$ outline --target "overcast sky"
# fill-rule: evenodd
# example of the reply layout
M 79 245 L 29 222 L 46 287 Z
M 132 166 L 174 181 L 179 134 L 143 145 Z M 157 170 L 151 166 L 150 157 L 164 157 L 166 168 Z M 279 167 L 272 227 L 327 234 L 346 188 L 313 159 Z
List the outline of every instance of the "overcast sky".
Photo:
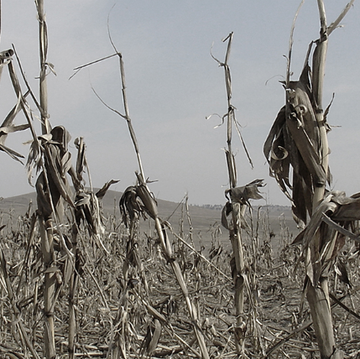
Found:
M 112 54 L 113 50 L 108 38 L 107 19 L 115 45 L 122 54 L 125 63 L 128 103 L 133 124 L 138 140 L 146 177 L 158 181 L 149 185 L 156 197 L 179 202 L 187 192 L 192 204 L 223 204 L 228 181 L 224 150 L 226 143 L 226 126 L 215 127 L 221 121 L 216 116 L 206 119 L 211 114 L 223 115 L 227 109 L 223 69 L 211 58 L 210 51 L 220 60 L 224 59 L 227 44 L 221 41 L 231 32 L 235 32 L 229 61 L 233 84 L 233 104 L 237 109 L 236 116 L 242 127 L 242 133 L 254 164 L 254 170 L 250 167 L 238 137 L 234 136 L 233 143 L 238 171 L 238 184 L 243 185 L 257 178 L 263 178 L 267 184 L 263 191 L 265 199 L 257 204 L 289 204 L 274 180 L 268 176 L 268 167 L 262 152 L 262 147 L 273 121 L 284 102 L 284 91 L 280 83 L 285 77 L 290 30 L 300 0 L 184 0 L 180 1 L 162 0 L 62 0 L 45 2 L 49 40 L 48 62 L 53 63 L 56 75 L 48 75 L 49 110 L 51 125 L 64 125 L 72 136 L 70 149 L 75 160 L 76 152 L 72 141 L 77 137 L 84 136 L 93 184 L 99 187 L 112 178 L 121 180 L 111 188 L 120 191 L 135 183 L 136 159 L 125 121 L 104 107 L 91 90 L 91 85 L 108 105 L 123 113 L 118 60 L 113 58 L 82 70 L 69 80 L 76 67 Z M 330 164 L 334 179 L 333 189 L 345 190 L 348 195 L 360 191 L 360 164 L 359 160 L 360 110 L 360 50 L 359 46 L 360 20 L 359 4 L 357 0 L 342 22 L 343 26 L 330 35 L 326 69 L 324 103 L 329 103 L 334 92 L 335 98 L 328 120 L 333 129 L 328 135 L 331 151 Z M 39 59 L 38 54 L 38 26 L 35 3 L 28 0 L 11 0 L 2 3 L 1 51 L 15 46 L 33 91 L 38 94 Z M 295 81 L 301 70 L 309 42 L 318 38 L 319 24 L 316 0 L 307 0 L 301 9 L 295 29 L 292 69 Z M 24 167 L 0 151 L 0 196 L 6 197 L 34 191 L 28 183 Z M 16 102 L 7 72 L 4 68 L 0 84 L 0 114 L 3 119 Z M 29 148 L 22 143 L 32 138 L 29 132 L 10 134 L 6 144 L 26 156 Z M 326 0 L 328 24 L 335 19 L 348 2 L 338 0 Z M 15 123 L 25 123 L 24 116 L 18 115 Z

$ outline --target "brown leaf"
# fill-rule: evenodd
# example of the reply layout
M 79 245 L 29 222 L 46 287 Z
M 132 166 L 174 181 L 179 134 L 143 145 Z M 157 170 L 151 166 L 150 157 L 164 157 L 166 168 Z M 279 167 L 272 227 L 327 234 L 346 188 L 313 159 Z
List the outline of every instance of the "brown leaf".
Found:
M 104 197 L 107 191 L 112 184 L 115 184 L 119 182 L 119 180 L 111 180 L 104 184 L 104 185 L 96 194 L 97 198 L 100 200 Z
M 24 158 L 24 156 L 13 150 L 1 144 L 0 145 L 0 150 L 5 152 L 6 153 L 12 158 L 17 161 L 18 161 L 23 164 L 20 158 Z
M 41 173 L 38 178 L 36 182 L 37 201 L 38 209 L 39 213 L 45 218 L 51 217 L 50 216 L 53 211 L 52 208 L 50 201 L 49 195 L 47 191 L 47 187 L 45 177 L 43 173 Z
M 349 198 L 347 203 L 340 205 L 338 209 L 331 218 L 335 221 L 350 221 L 359 220 L 360 218 L 360 198 Z
M 22 125 L 16 125 L 4 126 L 0 127 L 0 133 L 1 135 L 4 134 L 12 133 L 24 130 L 30 127 L 29 124 L 24 124 Z
M 307 226 L 295 239 L 293 244 L 302 242 L 304 247 L 304 254 L 306 270 L 308 276 L 313 286 L 316 286 L 321 277 L 325 275 L 334 262 L 345 243 L 346 237 L 360 242 L 359 236 L 349 231 L 352 221 L 358 220 L 359 216 L 356 212 L 358 204 L 360 200 L 360 196 L 356 195 L 350 198 L 345 196 L 344 192 L 338 192 L 334 191 L 327 194 L 324 199 L 317 208 Z
M 335 264 L 335 271 L 341 281 L 346 284 L 347 284 L 351 289 L 352 285 L 349 278 L 348 269 L 346 263 L 339 258 Z
M 147 349 L 148 349 L 149 356 L 150 355 L 154 352 L 158 344 L 159 339 L 160 339 L 162 327 L 160 321 L 157 319 L 155 319 L 154 322 L 154 330 L 152 334 L 152 337 L 149 344 Z
M 330 171 L 324 169 L 322 165 L 323 150 L 321 141 L 320 130 L 315 113 L 317 109 L 313 101 L 312 86 L 310 82 L 311 76 L 311 70 L 308 63 L 312 45 L 311 43 L 304 68 L 298 81 L 287 81 L 286 88 L 286 105 L 281 108 L 265 142 L 263 150 L 270 167 L 270 174 L 275 177 L 282 191 L 292 201 L 294 218 L 301 225 L 307 223 L 307 218 L 312 216 L 312 201 L 314 188 L 318 186 L 324 186 L 326 182 L 330 180 Z
M 102 216 L 99 204 L 98 198 L 90 191 L 84 191 L 86 190 L 77 192 L 75 200 L 75 216 L 78 225 L 82 220 L 86 226 L 88 230 L 90 235 L 99 236 L 104 232 L 104 226 L 102 222 Z
M 120 212 L 122 216 L 122 220 L 127 228 L 130 223 L 134 220 L 139 217 L 139 215 L 143 213 L 143 209 L 141 201 L 138 199 L 136 186 L 129 186 L 124 192 L 120 199 L 119 205 L 120 209 Z
M 249 204 L 249 199 L 263 199 L 259 191 L 259 187 L 263 187 L 264 186 L 263 179 L 257 179 L 244 186 L 240 187 L 232 188 L 225 191 L 225 196 L 229 199 L 228 195 L 229 195 L 232 202 L 236 203 L 245 204 Z

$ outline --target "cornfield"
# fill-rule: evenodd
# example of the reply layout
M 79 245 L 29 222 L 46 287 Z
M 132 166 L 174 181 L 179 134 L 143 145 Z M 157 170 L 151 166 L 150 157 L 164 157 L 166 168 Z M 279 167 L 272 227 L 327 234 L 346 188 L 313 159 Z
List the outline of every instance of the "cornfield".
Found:
M 77 242 L 77 260 L 78 290 L 71 296 L 71 257 L 65 251 L 59 235 L 55 234 L 56 276 L 56 304 L 54 308 L 54 328 L 55 350 L 59 358 L 67 358 L 74 352 L 74 357 L 111 358 L 124 356 L 130 358 L 201 357 L 184 298 L 169 262 L 162 254 L 159 238 L 147 220 L 140 219 L 133 244 L 128 243 L 130 233 L 120 218 L 120 211 L 106 204 L 103 240 L 106 250 L 92 239 L 87 230 L 81 226 Z M 280 211 L 270 217 L 268 208 L 253 208 L 254 214 L 246 213 L 245 218 L 249 226 L 243 233 L 245 272 L 249 279 L 249 288 L 246 292 L 244 307 L 246 329 L 244 337 L 244 355 L 251 358 L 283 358 L 316 357 L 317 347 L 309 307 L 301 298 L 304 272 L 300 247 L 291 245 L 295 237 L 290 218 L 286 221 Z M 169 235 L 173 251 L 185 279 L 189 294 L 196 308 L 199 322 L 210 358 L 238 358 L 235 336 L 234 284 L 230 267 L 232 248 L 225 234 L 215 225 L 203 231 L 202 239 L 194 235 L 198 225 L 197 219 L 189 223 L 187 218 L 197 211 L 206 218 L 210 212 L 187 206 L 185 199 L 179 207 L 164 211 L 159 203 L 159 211 L 164 217 L 175 213 L 169 220 L 176 218 Z M 45 272 L 42 262 L 40 235 L 37 230 L 34 205 L 21 214 L 10 209 L 1 211 L 2 242 L 1 275 L 1 336 L 0 349 L 1 357 L 11 358 L 42 357 L 44 345 L 43 325 L 44 317 L 44 280 Z M 360 332 L 358 308 L 360 301 L 360 280 L 357 270 L 359 264 L 358 245 L 347 244 L 336 262 L 336 269 L 330 277 L 330 291 L 336 337 L 339 348 L 355 359 L 359 353 L 358 340 Z M 71 300 L 74 306 L 76 333 L 72 350 L 69 344 L 69 329 L 72 317 L 69 310 Z M 64 221 L 63 236 L 67 247 L 72 251 L 72 224 Z M 124 345 L 122 355 L 114 354 L 119 345 Z M 215 217 L 221 215 L 220 210 L 212 210 Z M 112 191 L 106 203 L 113 201 Z
M 0 355 L 5 358 L 205 358 L 340 358 L 345 352 L 348 358 L 360 357 L 358 343 L 360 332 L 358 307 L 360 303 L 360 279 L 356 272 L 360 265 L 359 244 L 360 194 L 346 197 L 344 192 L 329 192 L 326 186 L 330 179 L 326 133 L 329 129 L 326 120 L 330 107 L 323 109 L 322 92 L 327 41 L 355 1 L 350 2 L 336 20 L 328 27 L 323 1 L 318 0 L 321 27 L 319 40 L 311 42 L 302 73 L 298 81 L 290 81 L 292 33 L 290 39 L 287 76 L 284 86 L 286 103 L 277 116 L 264 145 L 264 154 L 269 163 L 271 173 L 291 202 L 293 214 L 301 230 L 290 229 L 281 212 L 274 218 L 269 207 L 251 206 L 250 200 L 262 199 L 260 190 L 265 184 L 262 178 L 238 187 L 237 168 L 232 146 L 234 125 L 238 133 L 248 159 L 252 163 L 236 119 L 233 105 L 229 59 L 233 32 L 224 39 L 228 44 L 224 62 L 215 59 L 225 71 L 227 110 L 221 121 L 226 124 L 226 142 L 225 157 L 229 178 L 229 187 L 224 194 L 226 202 L 222 210 L 200 210 L 200 216 L 212 215 L 203 234 L 198 228 L 200 219 L 193 219 L 195 207 L 189 205 L 187 196 L 170 212 L 164 213 L 160 204 L 151 191 L 151 181 L 146 176 L 126 94 L 124 58 L 108 35 L 115 54 L 78 67 L 77 71 L 112 57 L 118 57 L 124 113 L 111 107 L 94 91 L 101 103 L 125 121 L 135 152 L 138 166 L 134 184 L 127 186 L 114 202 L 113 208 L 103 205 L 110 187 L 119 181 L 111 179 L 100 189 L 93 188 L 86 153 L 85 138 L 74 139 L 75 155 L 69 152 L 71 136 L 63 126 L 50 125 L 47 103 L 47 77 L 52 69 L 47 59 L 48 38 L 43 0 L 35 1 L 39 24 L 40 59 L 39 98 L 29 86 L 15 47 L 0 53 L 2 73 L 7 69 L 18 100 L 1 125 L 0 150 L 21 163 L 24 157 L 5 145 L 7 135 L 17 131 L 29 131 L 32 139 L 26 165 L 29 181 L 36 189 L 36 204 L 30 202 L 26 211 L 17 214 L 11 207 L 0 211 L 0 286 L 1 300 Z M 27 123 L 14 126 L 15 117 L 22 111 Z M 22 89 L 18 76 L 22 76 L 27 90 Z M 34 119 L 38 119 L 41 133 L 37 133 Z

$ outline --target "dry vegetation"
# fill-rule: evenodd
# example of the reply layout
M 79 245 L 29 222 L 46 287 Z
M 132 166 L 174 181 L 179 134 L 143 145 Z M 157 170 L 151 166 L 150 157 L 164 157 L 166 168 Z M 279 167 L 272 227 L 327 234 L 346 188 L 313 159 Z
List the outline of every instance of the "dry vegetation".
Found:
M 318 0 L 321 27 L 319 39 L 310 44 L 303 71 L 298 81 L 290 81 L 291 37 L 287 77 L 284 83 L 286 103 L 277 116 L 264 147 L 272 174 L 293 204 L 292 212 L 303 228 L 301 232 L 289 228 L 284 216 L 278 214 L 275 224 L 268 207 L 252 209 L 250 199 L 262 199 L 259 189 L 264 180 L 257 180 L 238 188 L 235 158 L 232 149 L 232 130 L 234 125 L 242 139 L 232 103 L 231 78 L 228 63 L 232 33 L 226 39 L 228 46 L 224 62 L 216 61 L 224 68 L 227 94 L 227 113 L 221 118 L 226 125 L 226 159 L 229 177 L 229 189 L 225 191 L 227 201 L 221 212 L 189 206 L 187 197 L 172 211 L 163 211 L 151 192 L 143 168 L 139 148 L 128 109 L 123 60 L 109 35 L 120 69 L 124 114 L 102 103 L 126 121 L 137 159 L 136 184 L 126 188 L 119 199 L 106 207 L 103 202 L 111 185 L 117 181 L 111 180 L 97 191 L 92 188 L 83 138 L 74 139 L 77 155 L 74 165 L 68 147 L 70 136 L 63 126 L 52 127 L 48 120 L 46 78 L 51 66 L 47 60 L 48 39 L 43 0 L 35 1 L 38 14 L 40 50 L 39 102 L 29 87 L 14 48 L 0 53 L 1 67 L 7 67 L 18 101 L 1 126 L 0 149 L 19 162 L 24 157 L 4 145 L 7 135 L 14 131 L 30 130 L 32 141 L 27 162 L 29 181 L 35 176 L 36 204 L 26 203 L 27 209 L 18 212 L 11 206 L 0 206 L 0 274 L 1 308 L 0 355 L 5 358 L 147 358 L 305 358 L 342 358 L 342 350 L 348 358 L 360 357 L 358 313 L 360 281 L 356 270 L 359 266 L 359 244 L 360 194 L 348 198 L 341 192 L 328 192 L 326 186 L 329 179 L 326 117 L 329 109 L 322 109 L 322 87 L 328 38 L 352 5 L 352 0 L 334 23 L 327 27 L 323 0 Z M 37 135 L 28 94 L 38 111 L 41 135 Z M 24 95 L 14 65 L 15 57 L 27 89 Z M 15 126 L 13 122 L 20 110 L 27 120 L 24 125 Z M 226 228 L 228 240 L 222 232 L 222 227 Z M 76 68 L 82 69 L 94 62 Z
M 106 213 L 106 230 L 102 238 L 106 250 L 93 241 L 85 230 L 81 230 L 78 243 L 80 260 L 79 275 L 79 289 L 74 299 L 76 303 L 77 329 L 75 349 L 76 357 L 89 357 L 112 358 L 117 344 L 116 335 L 120 333 L 124 341 L 125 356 L 129 358 L 149 357 L 201 357 L 183 296 L 169 262 L 162 255 L 158 237 L 151 223 L 141 220 L 142 231 L 137 233 L 134 244 L 136 251 L 127 250 L 129 232 L 121 222 L 118 208 L 115 213 Z M 272 228 L 277 225 L 264 208 L 254 212 L 252 219 L 247 213 L 248 228 L 243 231 L 243 236 L 249 282 L 245 305 L 246 326 L 245 339 L 245 354 L 250 358 L 275 357 L 306 358 L 316 357 L 316 342 L 307 305 L 301 299 L 304 271 L 301 261 L 295 271 L 300 252 L 300 247 L 290 245 L 294 237 L 281 215 L 278 220 L 280 225 L 275 233 Z M 170 237 L 174 255 L 180 266 L 197 313 L 210 358 L 237 358 L 234 337 L 234 287 L 229 266 L 232 256 L 229 242 L 216 225 L 209 227 L 210 232 L 203 232 L 202 245 L 208 249 L 200 247 L 197 222 L 187 225 L 193 206 L 187 210 L 184 202 L 176 212 L 180 221 L 174 224 L 175 232 Z M 30 346 L 41 357 L 43 342 L 44 299 L 43 294 L 44 270 L 41 259 L 41 240 L 35 225 L 33 208 L 9 221 L 10 209 L 1 212 L 2 235 L 1 318 L 1 357 L 18 358 L 31 357 Z M 331 279 L 331 295 L 338 299 L 345 308 L 333 301 L 335 333 L 340 347 L 351 357 L 356 358 L 359 352 L 358 341 L 360 333 L 359 319 L 356 314 L 360 298 L 358 291 L 360 284 L 356 269 L 359 265 L 358 246 L 348 246 L 340 258 L 347 264 L 351 287 L 343 282 L 340 273 Z M 68 357 L 69 299 L 69 257 L 62 247 L 60 239 L 55 234 L 55 244 L 57 279 L 56 284 L 57 301 L 54 310 L 56 351 L 60 357 Z M 71 223 L 64 222 L 62 232 L 70 251 Z M 157 329 L 161 332 L 155 343 L 151 342 Z M 127 271 L 127 280 L 123 281 L 125 267 Z M 221 213 L 214 210 L 215 217 Z

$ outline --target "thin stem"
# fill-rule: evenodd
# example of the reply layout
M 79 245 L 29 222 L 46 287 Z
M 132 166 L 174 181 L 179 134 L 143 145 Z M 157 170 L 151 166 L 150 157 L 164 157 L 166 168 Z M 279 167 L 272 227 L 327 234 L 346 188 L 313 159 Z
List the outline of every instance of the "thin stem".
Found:
M 133 144 L 136 153 L 139 169 L 139 174 L 144 185 L 146 182 L 142 163 L 138 144 L 136 137 L 135 132 L 133 128 L 129 112 L 129 110 L 126 93 L 125 72 L 123 59 L 121 53 L 118 53 L 120 65 L 121 80 L 122 86 L 122 94 L 125 113 L 125 117 L 127 122 L 129 131 Z
M 320 19 L 321 32 L 326 30 L 327 28 L 326 14 L 324 2 L 323 0 L 317 0 L 318 6 L 319 11 Z
M 346 6 L 342 13 L 339 16 L 334 22 L 330 24 L 327 31 L 329 36 L 333 30 L 339 25 L 341 21 L 345 16 L 353 4 L 355 0 L 351 0 Z
M 232 227 L 229 231 L 229 236 L 231 241 L 234 259 L 235 261 L 235 270 L 233 274 L 233 279 L 235 287 L 235 291 L 234 304 L 236 312 L 235 343 L 236 342 L 237 353 L 240 354 L 243 352 L 245 343 L 244 320 L 243 316 L 244 312 L 244 296 L 245 278 L 243 274 L 244 268 L 244 262 L 242 241 L 240 227 L 241 209 L 239 203 L 232 203 Z M 230 69 L 228 64 L 233 36 L 232 32 L 222 41 L 228 41 L 224 64 L 223 62 L 219 64 L 224 67 L 227 99 L 227 105 L 228 111 L 226 115 L 227 119 L 227 134 L 226 138 L 227 142 L 226 158 L 228 170 L 230 188 L 235 188 L 237 183 L 236 166 L 234 156 L 232 152 L 232 128 L 235 121 L 234 116 L 234 107 L 231 103 L 232 93 L 232 89 Z
M 47 52 L 48 48 L 47 27 L 45 17 L 44 0 L 37 0 L 36 3 L 38 12 L 39 30 L 40 68 L 40 105 L 42 110 L 41 112 L 42 134 L 46 134 L 50 132 L 50 126 L 48 118 L 48 112 L 47 89 L 47 81 L 46 77 L 47 63 Z

